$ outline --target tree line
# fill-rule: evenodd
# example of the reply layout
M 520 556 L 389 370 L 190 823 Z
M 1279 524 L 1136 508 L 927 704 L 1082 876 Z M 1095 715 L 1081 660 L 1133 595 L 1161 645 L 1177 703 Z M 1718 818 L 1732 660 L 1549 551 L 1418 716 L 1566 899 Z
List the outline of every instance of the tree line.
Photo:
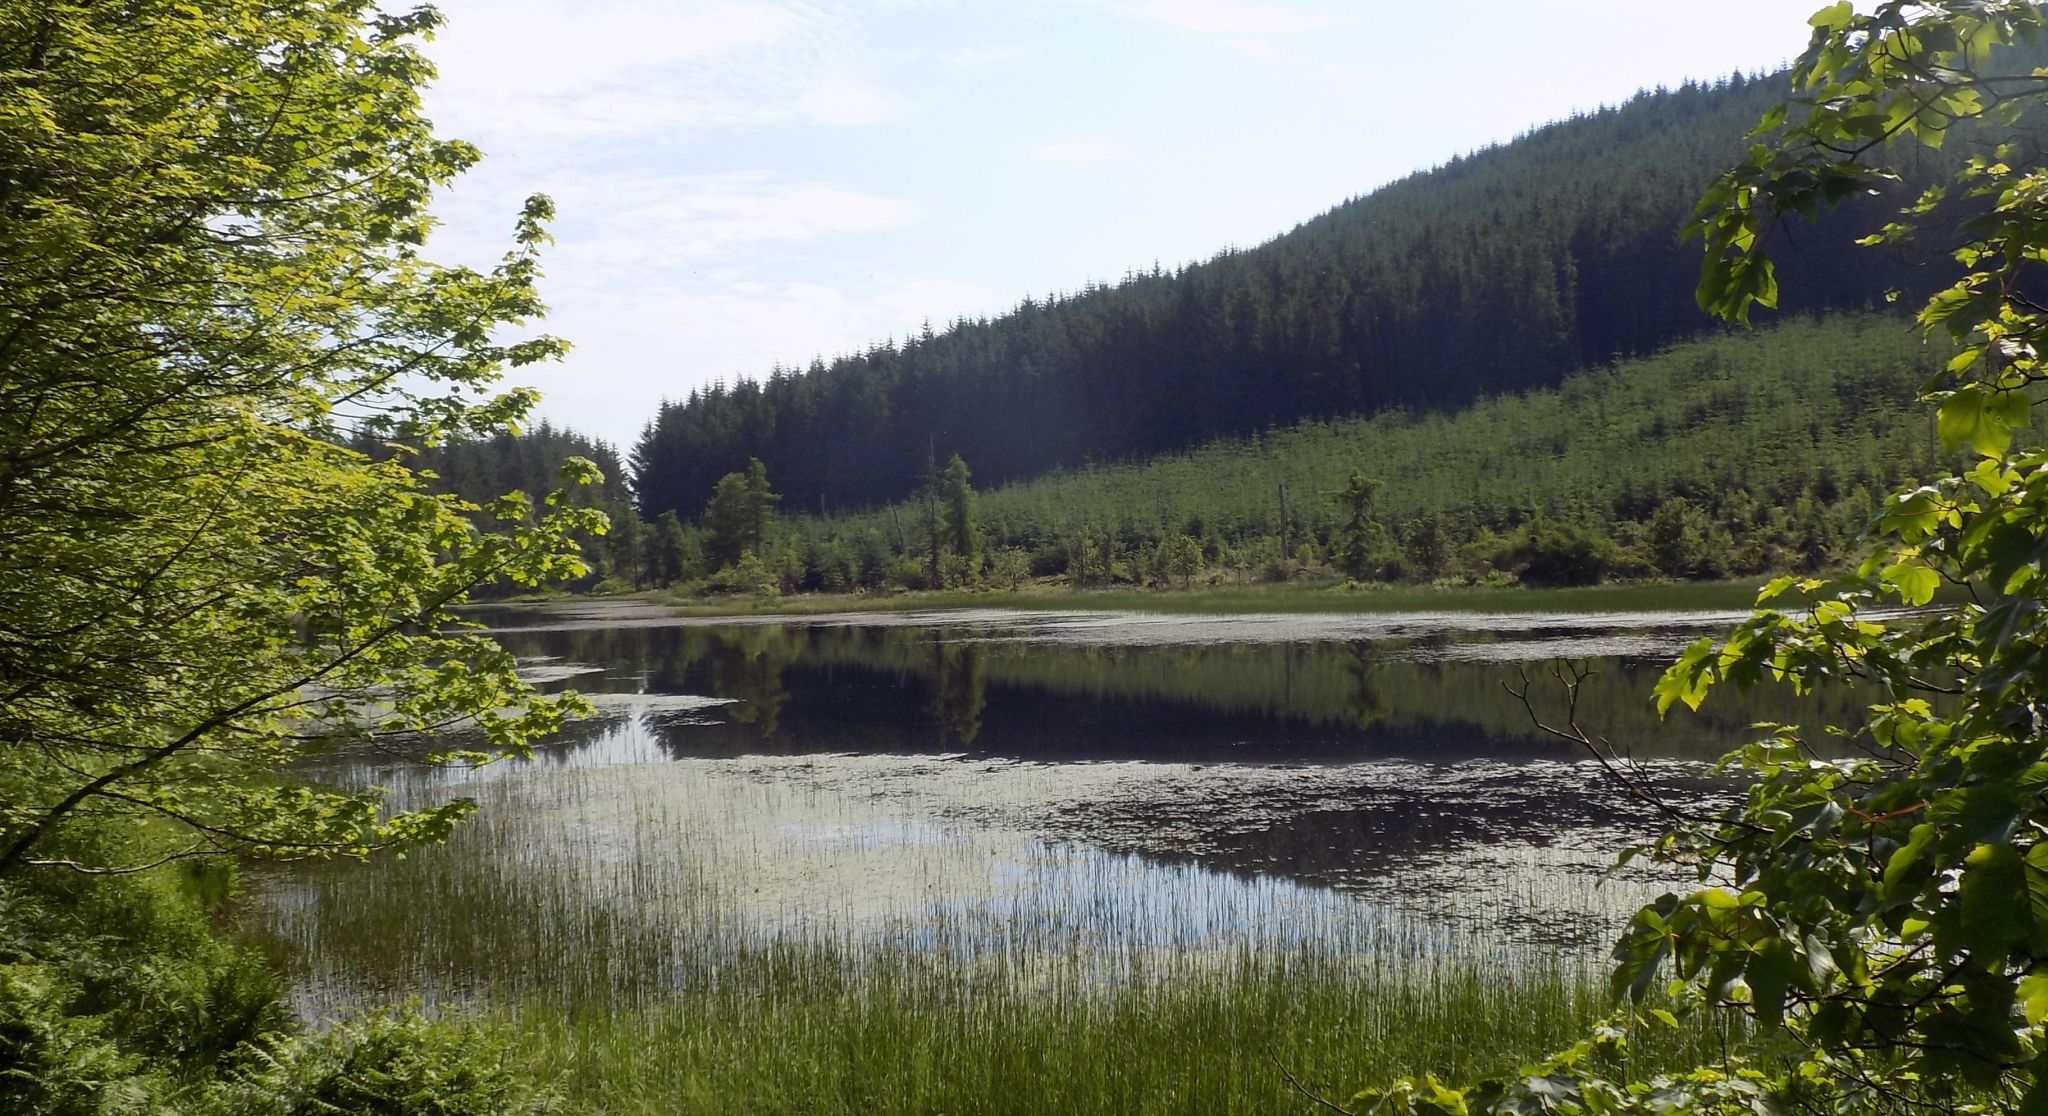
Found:
M 1480 400 L 1455 414 L 1401 410 L 1264 431 L 1134 463 L 1085 465 L 1019 483 L 982 487 L 977 456 L 927 452 L 908 497 L 878 508 L 820 516 L 784 499 L 780 479 L 758 458 L 718 480 L 705 515 L 689 522 L 669 510 L 649 524 L 635 519 L 616 480 L 592 490 L 614 517 L 609 534 L 584 540 L 594 572 L 580 584 L 755 594 L 1013 586 L 1039 578 L 1085 587 L 1243 583 L 1315 575 L 1373 580 L 1570 584 L 1613 578 L 1712 578 L 1779 570 L 1820 570 L 1849 559 L 1883 495 L 1905 480 L 1952 463 L 1914 402 L 1916 387 L 1941 369 L 1946 349 L 1924 345 L 1901 318 L 1873 312 L 1794 318 L 1754 333 L 1710 336 L 1573 375 L 1558 386 Z M 577 434 L 546 428 L 422 455 L 451 479 L 530 484 L 551 473 L 550 456 L 574 450 L 608 465 L 607 448 Z
M 1194 576 L 1235 582 L 1280 579 L 1311 571 L 1360 579 L 1574 584 L 1616 577 L 1708 578 L 1786 569 L 1821 570 L 1848 558 L 1886 491 L 1950 462 L 1914 402 L 1916 387 L 1941 368 L 1944 350 L 1924 346 L 1899 318 L 1869 314 L 1793 320 L 1755 334 L 1715 336 L 1571 377 L 1558 387 L 1485 400 L 1453 415 L 1403 412 L 1296 426 L 1127 465 L 1090 466 L 989 490 L 977 498 L 982 577 L 931 579 L 917 558 L 928 538 L 918 499 L 863 513 L 791 520 L 783 567 L 791 588 L 856 589 L 1011 583 L 1030 577 L 1058 577 L 1080 586 L 1185 584 Z

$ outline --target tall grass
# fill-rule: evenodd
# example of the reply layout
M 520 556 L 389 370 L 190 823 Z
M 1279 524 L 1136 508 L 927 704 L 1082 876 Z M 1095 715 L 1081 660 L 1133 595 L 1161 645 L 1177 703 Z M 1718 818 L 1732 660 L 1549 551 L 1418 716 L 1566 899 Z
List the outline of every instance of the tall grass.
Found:
M 1118 1114 L 1311 1112 L 1321 1107 L 1298 1090 L 1338 1100 L 1398 1073 L 1432 1072 L 1457 1076 L 1505 1070 L 1578 1038 L 1607 1008 L 1594 983 L 1563 969 L 1497 971 L 1474 965 L 1390 965 L 1362 971 L 1298 956 L 1264 955 L 1217 970 L 1091 996 L 988 987 L 956 979 L 867 982 L 857 989 L 829 981 L 746 986 L 622 1013 L 590 1005 L 527 1004 L 508 1015 L 577 1104 L 600 1112 Z M 1653 1039 L 1634 1055 L 1637 1072 L 1711 1054 L 1719 1038 L 1702 1027 Z
M 622 763 L 649 725 L 627 717 L 615 743 L 560 762 L 456 776 L 394 764 L 343 765 L 330 773 L 337 782 L 389 785 L 403 802 L 468 792 L 486 807 L 449 845 L 386 864 L 311 870 L 264 880 L 262 911 L 292 965 L 302 1010 L 317 1016 L 350 1002 L 422 998 L 444 1010 L 480 1011 L 505 1021 L 580 1109 L 595 1112 L 1037 1113 L 1306 1112 L 1318 1107 L 1288 1081 L 1331 1098 L 1399 1072 L 1473 1073 L 1508 1068 L 1568 1041 L 1606 1010 L 1593 949 L 1517 933 L 1517 922 L 1577 918 L 1598 932 L 1651 885 L 1594 891 L 1585 876 L 1545 874 L 1551 861 L 1476 857 L 1465 869 L 1483 876 L 1452 890 L 1442 869 L 1394 880 L 1388 895 L 1367 897 L 1039 839 L 981 815 L 962 822 L 962 802 L 1103 793 L 1111 786 L 1053 764 L 934 775 L 944 761 L 849 757 Z M 1714 1037 L 1698 1030 L 1670 1037 L 1644 1057 L 1700 1052 Z

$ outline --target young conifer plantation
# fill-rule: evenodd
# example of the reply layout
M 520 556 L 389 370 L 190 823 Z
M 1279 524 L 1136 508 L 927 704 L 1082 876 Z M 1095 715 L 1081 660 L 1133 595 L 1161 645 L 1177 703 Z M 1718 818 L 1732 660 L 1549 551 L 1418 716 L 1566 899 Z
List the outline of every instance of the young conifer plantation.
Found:
M 1680 340 L 1660 352 L 1574 373 L 1556 387 L 1498 395 L 1449 411 L 1397 409 L 1298 424 L 1123 463 L 1085 465 L 1002 486 L 980 487 L 977 463 L 957 454 L 958 468 L 928 474 L 905 499 L 865 510 L 806 514 L 761 462 L 733 475 L 778 498 L 736 536 L 729 511 L 688 523 L 668 511 L 654 524 L 632 524 L 614 486 L 604 490 L 615 533 L 590 549 L 600 574 L 580 584 L 764 596 L 1041 587 L 1218 590 L 1274 582 L 1561 586 L 1613 581 L 1700 580 L 1829 568 L 1857 557 L 1857 540 L 1885 492 L 1951 464 L 1913 393 L 1946 360 L 1894 315 L 1862 311 L 1796 318 L 1760 330 Z M 544 450 L 543 433 L 441 450 L 448 474 L 512 479 L 522 459 L 537 484 L 557 455 L 582 447 L 594 461 L 614 460 L 577 438 Z M 1366 500 L 1344 497 L 1354 473 L 1370 484 Z

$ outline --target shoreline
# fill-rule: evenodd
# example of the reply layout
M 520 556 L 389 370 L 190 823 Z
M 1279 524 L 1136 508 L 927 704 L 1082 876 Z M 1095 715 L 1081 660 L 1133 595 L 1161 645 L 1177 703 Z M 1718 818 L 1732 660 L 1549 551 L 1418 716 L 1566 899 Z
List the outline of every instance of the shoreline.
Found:
M 659 590 L 620 594 L 533 595 L 472 603 L 465 608 L 610 602 L 633 603 L 662 609 L 679 618 L 797 616 L 974 608 L 1026 611 L 1133 612 L 1195 615 L 1273 613 L 1359 614 L 1412 612 L 1545 613 L 1680 611 L 1748 612 L 1754 605 L 1761 578 L 1754 581 L 1639 583 L 1554 588 L 1391 586 L 1348 587 L 1343 584 L 1269 585 L 1183 590 L 1064 589 L 910 591 L 888 594 L 805 594 L 773 599 L 681 597 Z

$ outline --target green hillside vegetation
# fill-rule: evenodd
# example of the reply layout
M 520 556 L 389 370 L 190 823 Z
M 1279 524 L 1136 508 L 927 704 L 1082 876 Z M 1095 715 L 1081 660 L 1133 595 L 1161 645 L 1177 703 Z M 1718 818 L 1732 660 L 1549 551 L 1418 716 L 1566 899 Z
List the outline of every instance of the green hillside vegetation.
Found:
M 642 514 L 698 517 L 719 478 L 759 458 L 794 508 L 855 509 L 902 499 L 917 486 L 925 457 L 963 456 L 984 484 L 1008 484 L 1091 461 L 1137 459 L 1294 424 L 1390 410 L 1451 410 L 1488 396 L 1556 385 L 1569 374 L 1657 351 L 1712 327 L 1691 299 L 1699 255 L 1675 233 L 1716 171 L 1743 153 L 1746 133 L 1782 82 L 1739 79 L 1643 94 L 1622 105 L 1544 127 L 1351 200 L 1264 244 L 1173 270 L 1154 269 L 1022 304 L 996 319 L 963 321 L 833 360 L 696 391 L 660 408 L 631 453 Z M 1877 306 L 1890 288 L 1923 295 L 1927 258 L 1909 249 L 1856 247 L 1854 238 L 1977 146 L 1961 133 L 1939 153 L 1922 156 L 1883 197 L 1858 196 L 1781 247 L 1777 261 L 1788 313 Z
M 1611 578 L 1709 578 L 1779 569 L 1819 569 L 1850 555 L 1884 492 L 1938 464 L 1925 413 L 1914 405 L 1915 391 L 1943 362 L 1898 318 L 1866 313 L 1788 321 L 1772 329 L 1706 338 L 1574 376 L 1560 387 L 1489 399 L 1450 415 L 1392 412 L 1232 439 L 1143 462 L 1087 466 L 980 493 L 975 503 L 977 558 L 969 564 L 948 543 L 943 491 L 862 514 L 788 517 L 746 568 L 685 570 L 681 581 L 712 589 L 796 591 L 1015 585 L 1030 578 L 1062 578 L 1076 585 L 1193 585 L 1247 582 L 1319 573 L 1367 579 L 1574 585 Z M 934 538 L 946 558 L 932 575 Z

